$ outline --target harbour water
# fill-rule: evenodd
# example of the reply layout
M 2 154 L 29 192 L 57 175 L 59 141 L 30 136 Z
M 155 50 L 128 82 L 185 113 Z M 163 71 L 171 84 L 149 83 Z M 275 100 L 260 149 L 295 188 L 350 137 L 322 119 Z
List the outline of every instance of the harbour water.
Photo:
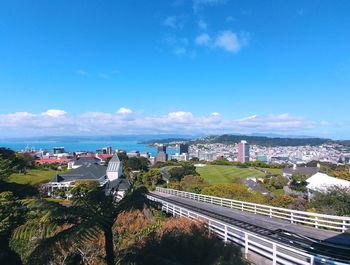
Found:
M 136 141 L 117 141 L 113 140 L 93 141 L 86 141 L 82 140 L 78 141 L 42 141 L 34 140 L 22 141 L 0 140 L 0 147 L 4 147 L 9 148 L 16 151 L 21 151 L 27 148 L 32 148 L 36 150 L 44 149 L 45 150 L 51 150 L 55 147 L 64 147 L 66 151 L 89 151 L 94 152 L 99 149 L 106 146 L 111 146 L 113 150 L 124 150 L 128 152 L 133 151 L 138 151 L 142 153 L 147 152 L 151 153 L 152 155 L 156 154 L 157 150 L 156 148 L 145 144 L 141 144 Z M 168 148 L 167 153 L 171 154 L 178 152 L 177 148 Z

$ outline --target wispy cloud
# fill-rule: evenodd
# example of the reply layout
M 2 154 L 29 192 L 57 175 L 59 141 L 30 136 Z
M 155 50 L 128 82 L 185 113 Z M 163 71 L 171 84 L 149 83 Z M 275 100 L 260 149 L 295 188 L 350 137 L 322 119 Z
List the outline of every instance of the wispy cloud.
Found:
M 217 112 L 202 116 L 196 116 L 190 112 L 181 110 L 168 113 L 164 115 L 146 115 L 141 112 L 136 112 L 129 108 L 125 107 L 121 107 L 115 113 L 95 112 L 87 112 L 76 115 L 70 114 L 63 110 L 51 109 L 38 114 L 26 112 L 18 112 L 0 115 L 0 136 L 24 136 L 47 135 L 77 135 L 86 133 L 96 135 L 120 134 L 155 133 L 222 133 L 236 132 L 249 133 L 256 132 L 293 133 L 306 132 L 320 126 L 327 127 L 328 123 L 324 121 L 319 123 L 300 117 L 292 116 L 288 114 L 266 115 L 252 115 L 248 117 L 237 119 L 228 119 L 223 117 Z
M 185 37 L 178 37 L 175 35 L 167 35 L 163 40 L 163 41 L 174 54 L 179 56 L 180 55 L 184 55 L 188 53 L 189 51 L 189 42 L 187 38 Z
M 208 26 L 206 22 L 202 19 L 198 20 L 197 23 L 198 27 L 202 30 L 206 30 Z
M 86 76 L 87 74 L 88 73 L 84 70 L 82 69 L 78 69 L 74 72 L 79 75 Z
M 211 40 L 210 36 L 206 33 L 205 33 L 198 35 L 195 39 L 195 43 L 199 45 L 207 45 L 209 44 Z
M 186 23 L 187 19 L 187 16 L 183 15 L 177 15 L 179 16 L 172 15 L 174 16 L 169 16 L 164 19 L 163 24 L 165 26 L 169 27 L 173 29 L 182 29 Z
M 209 34 L 205 33 L 203 33 L 199 35 L 195 38 L 195 43 L 198 45 L 220 48 L 228 52 L 232 53 L 236 53 L 241 50 L 241 48 L 248 44 L 249 35 L 248 33 L 244 33 L 238 34 L 233 32 L 229 30 L 225 30 L 217 34 L 216 37 L 212 38 Z
M 110 79 L 110 75 L 109 75 L 105 73 L 99 73 L 99 76 L 103 79 Z
M 248 37 L 245 33 L 240 37 L 235 33 L 229 30 L 225 30 L 220 33 L 219 34 L 216 38 L 214 44 L 215 46 L 223 49 L 229 52 L 233 53 L 237 53 L 242 47 L 248 43 Z
M 231 23 L 237 20 L 233 17 L 231 16 L 229 16 L 225 18 L 225 20 L 227 23 Z
M 213 5 L 223 4 L 227 2 L 229 0 L 193 0 L 193 6 L 194 10 L 198 10 L 200 8 L 208 6 L 215 6 Z

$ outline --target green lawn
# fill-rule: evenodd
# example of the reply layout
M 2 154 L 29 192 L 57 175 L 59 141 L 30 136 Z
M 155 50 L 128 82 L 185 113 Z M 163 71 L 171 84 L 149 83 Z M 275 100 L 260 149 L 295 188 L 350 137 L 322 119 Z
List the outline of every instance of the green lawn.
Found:
M 266 171 L 271 173 L 275 175 L 281 175 L 283 174 L 283 170 L 282 169 L 274 168 L 258 168 L 262 170 L 262 171 Z
M 265 175 L 264 173 L 258 170 L 251 168 L 241 168 L 234 166 L 209 165 L 204 166 L 206 167 L 197 167 L 196 170 L 203 178 L 211 184 L 218 183 L 230 183 L 237 179 L 241 179 L 250 176 L 260 177 L 264 177 Z
M 8 182 L 12 182 L 20 184 L 29 184 L 33 186 L 34 186 L 51 181 L 53 177 L 57 174 L 57 171 L 51 170 L 42 170 L 32 169 L 34 170 L 29 170 L 26 175 L 22 174 L 15 173 L 10 176 Z

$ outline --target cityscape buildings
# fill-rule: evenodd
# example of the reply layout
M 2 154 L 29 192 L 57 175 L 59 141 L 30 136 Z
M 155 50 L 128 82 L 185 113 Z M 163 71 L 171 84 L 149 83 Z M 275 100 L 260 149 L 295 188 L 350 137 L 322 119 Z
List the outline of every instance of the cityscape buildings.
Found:
M 250 158 L 250 152 L 249 154 L 250 148 L 250 147 L 247 141 L 242 140 L 238 145 L 238 161 L 242 163 L 249 162 Z

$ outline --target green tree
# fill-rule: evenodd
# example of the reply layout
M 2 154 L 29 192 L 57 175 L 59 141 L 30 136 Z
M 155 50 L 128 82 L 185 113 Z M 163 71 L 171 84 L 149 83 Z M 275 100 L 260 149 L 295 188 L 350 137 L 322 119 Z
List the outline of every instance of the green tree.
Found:
M 241 184 L 236 183 L 233 183 L 229 184 L 214 184 L 209 186 L 202 189 L 202 193 L 208 195 L 226 198 L 231 199 L 246 201 L 258 203 L 262 203 L 266 202 L 266 200 L 264 196 L 258 193 L 254 192 L 248 190 L 247 187 Z
M 210 265 L 215 264 L 219 265 L 230 264 L 242 265 L 249 264 L 244 261 L 239 247 L 230 244 L 226 244 L 220 239 L 207 233 L 207 228 L 204 224 L 196 223 L 191 220 L 183 218 L 173 218 L 163 222 L 155 233 L 150 233 L 145 239 L 143 244 L 135 244 L 124 252 L 121 264 L 140 264 L 144 265 L 163 264 L 203 265 Z
M 317 192 L 313 197 L 311 201 L 311 207 L 315 208 L 318 212 L 326 214 L 337 215 L 350 215 L 350 189 L 338 186 L 334 186 L 329 188 L 324 192 Z
M 306 179 L 309 178 L 305 175 L 301 174 L 293 174 L 291 180 L 290 185 L 289 185 L 291 189 L 298 191 L 306 192 L 307 191 L 307 187 L 306 189 L 307 184 Z
M 199 176 L 194 176 L 190 175 L 182 178 L 182 179 L 180 182 L 181 190 L 183 190 L 189 192 L 197 193 L 201 193 L 201 192 L 203 188 L 208 186 L 208 184 L 203 178 Z
M 162 182 L 162 175 L 159 170 L 160 169 L 154 168 L 153 168 L 148 172 L 144 172 L 141 177 L 142 177 L 142 183 L 148 188 L 153 190 L 156 186 L 157 185 Z
M 5 181 L 10 176 L 13 171 L 12 168 L 12 164 L 10 160 L 6 159 L 2 159 L 0 155 L 0 181 Z
M 26 209 L 19 200 L 18 200 L 13 196 L 12 192 L 2 192 L 0 195 L 0 264 L 17 264 L 21 262 L 15 253 L 9 248 L 9 241 L 11 234 L 15 228 L 22 224 L 25 220 L 26 214 Z
M 288 179 L 282 176 L 279 176 L 275 177 L 271 177 L 268 182 L 268 186 L 269 185 L 276 189 L 281 189 L 288 184 Z
M 125 161 L 125 166 L 130 168 L 132 170 L 139 170 L 148 171 L 149 162 L 146 158 L 142 157 L 138 158 L 139 157 L 132 157 Z
M 115 257 L 112 227 L 119 214 L 125 211 L 135 209 L 142 209 L 148 202 L 144 195 L 147 191 L 145 188 L 140 188 L 130 193 L 118 202 L 110 195 L 106 195 L 104 191 L 98 187 L 97 182 L 80 182 L 71 192 L 72 196 L 72 206 L 66 207 L 54 202 L 42 201 L 33 201 L 30 205 L 34 211 L 43 211 L 41 217 L 33 222 L 28 222 L 16 229 L 14 234 L 16 239 L 25 239 L 30 240 L 35 237 L 40 239 L 37 245 L 28 258 L 28 264 L 37 264 L 48 263 L 59 246 L 67 248 L 77 242 L 83 242 L 88 240 L 95 239 L 102 233 L 104 238 L 105 260 L 108 265 L 115 265 Z

